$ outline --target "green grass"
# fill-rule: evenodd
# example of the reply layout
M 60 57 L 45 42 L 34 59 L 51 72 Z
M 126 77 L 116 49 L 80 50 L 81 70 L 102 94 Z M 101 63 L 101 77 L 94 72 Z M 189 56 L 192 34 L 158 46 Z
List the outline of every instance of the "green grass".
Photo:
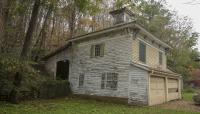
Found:
M 183 100 L 188 101 L 193 101 L 193 96 L 196 94 L 192 92 L 184 92 L 182 93 L 183 99 Z
M 200 114 L 196 112 L 191 112 L 179 111 L 173 110 L 163 109 L 159 107 L 138 107 L 122 105 L 118 104 L 108 103 L 98 102 L 94 100 L 86 100 L 75 98 L 71 99 L 64 99 L 46 100 L 34 101 L 24 102 L 18 105 L 9 104 L 0 102 L 0 114 Z

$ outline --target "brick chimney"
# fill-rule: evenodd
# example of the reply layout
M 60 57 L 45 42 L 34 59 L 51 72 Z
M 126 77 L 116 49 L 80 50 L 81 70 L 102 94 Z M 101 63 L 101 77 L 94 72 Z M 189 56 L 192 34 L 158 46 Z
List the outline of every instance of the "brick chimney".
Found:
M 115 10 L 110 12 L 110 14 L 113 16 L 114 20 L 114 24 L 113 22 L 114 25 L 124 23 L 130 22 L 134 20 L 135 14 L 131 11 L 125 7 L 117 10 Z

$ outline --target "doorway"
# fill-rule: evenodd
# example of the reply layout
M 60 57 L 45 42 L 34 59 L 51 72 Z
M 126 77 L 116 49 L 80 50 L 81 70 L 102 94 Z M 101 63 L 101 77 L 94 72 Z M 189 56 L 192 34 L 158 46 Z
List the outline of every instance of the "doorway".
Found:
M 57 80 L 68 80 L 69 78 L 69 60 L 65 60 L 61 61 L 58 61 L 57 64 L 56 77 Z

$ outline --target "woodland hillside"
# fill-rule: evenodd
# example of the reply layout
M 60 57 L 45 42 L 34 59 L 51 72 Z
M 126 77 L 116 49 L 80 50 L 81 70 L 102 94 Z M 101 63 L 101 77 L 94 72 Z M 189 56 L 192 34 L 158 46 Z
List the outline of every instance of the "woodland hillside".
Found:
M 176 11 L 171 11 L 167 9 L 165 0 L 158 1 L 154 0 L 0 0 L 0 53 L 2 57 L 6 56 L 10 56 L 17 59 L 39 62 L 46 54 L 65 44 L 66 40 L 78 35 L 87 33 L 109 27 L 112 25 L 112 19 L 108 12 L 114 9 L 118 9 L 124 7 L 131 9 L 136 15 L 136 22 L 144 27 L 156 36 L 174 48 L 168 54 L 168 63 L 169 69 L 173 70 L 183 75 L 185 80 L 190 78 L 190 72 L 194 69 L 199 67 L 199 63 L 195 63 L 195 59 L 199 56 L 199 52 L 195 48 L 199 34 L 193 30 L 193 26 L 190 18 L 177 15 Z

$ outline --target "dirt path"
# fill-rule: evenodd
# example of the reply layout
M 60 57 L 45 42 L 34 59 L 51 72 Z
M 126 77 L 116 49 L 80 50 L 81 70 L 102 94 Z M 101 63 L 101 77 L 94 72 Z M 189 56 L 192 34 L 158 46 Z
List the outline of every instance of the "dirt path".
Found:
M 172 101 L 165 104 L 160 105 L 157 107 L 161 107 L 167 109 L 181 110 L 184 111 L 191 111 L 200 112 L 200 106 L 195 105 L 194 102 L 185 101 L 181 100 L 177 101 Z

